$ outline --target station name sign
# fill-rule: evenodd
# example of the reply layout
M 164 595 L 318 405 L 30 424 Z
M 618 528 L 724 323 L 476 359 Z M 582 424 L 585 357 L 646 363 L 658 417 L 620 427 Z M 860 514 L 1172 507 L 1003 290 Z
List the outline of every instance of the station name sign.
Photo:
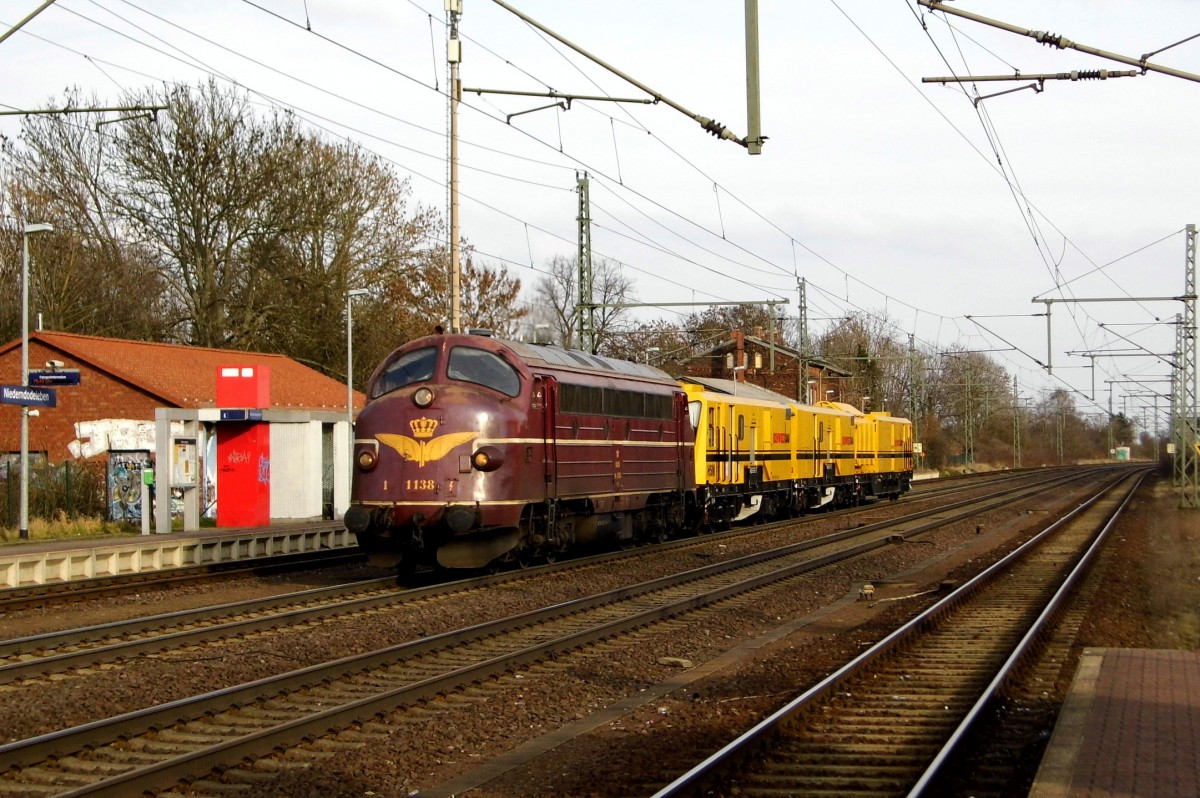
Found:
M 56 407 L 56 393 L 54 389 L 50 388 L 26 386 L 1 385 L 0 390 L 0 403 L 27 406 L 34 406 L 51 408 Z

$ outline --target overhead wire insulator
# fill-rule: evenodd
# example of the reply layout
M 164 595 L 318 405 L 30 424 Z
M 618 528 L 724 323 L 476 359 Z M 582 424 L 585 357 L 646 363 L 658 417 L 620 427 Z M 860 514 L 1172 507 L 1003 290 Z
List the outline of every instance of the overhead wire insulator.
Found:
M 1067 39 L 1060 35 L 1054 34 L 1044 31 L 1033 31 L 1032 34 L 1036 41 L 1046 45 L 1061 49 L 1073 48 L 1075 43 Z

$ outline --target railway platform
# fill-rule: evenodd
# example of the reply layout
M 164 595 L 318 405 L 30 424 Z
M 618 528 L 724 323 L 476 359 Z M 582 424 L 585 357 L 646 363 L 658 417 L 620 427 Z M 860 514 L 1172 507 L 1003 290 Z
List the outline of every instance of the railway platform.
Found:
M 1085 650 L 1029 796 L 1035 798 L 1193 798 L 1200 794 L 1200 651 L 1103 648 Z
M 71 538 L 10 542 L 0 546 L 0 588 L 27 587 L 99 577 L 116 576 L 190 566 L 214 564 L 356 546 L 356 540 L 341 521 L 280 522 L 265 527 L 204 529 L 197 532 L 94 538 Z

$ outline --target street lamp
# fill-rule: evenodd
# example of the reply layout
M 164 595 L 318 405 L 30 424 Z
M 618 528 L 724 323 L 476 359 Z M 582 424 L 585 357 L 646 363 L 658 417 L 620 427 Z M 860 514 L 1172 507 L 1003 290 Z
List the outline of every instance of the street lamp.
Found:
M 352 313 L 352 303 L 354 298 L 366 295 L 370 292 L 366 289 L 352 289 L 347 292 L 346 304 L 347 359 L 347 410 L 348 432 L 353 445 L 353 360 L 352 337 L 353 330 Z
M 869 403 L 871 396 L 869 395 L 864 395 L 862 398 L 862 412 L 865 413 L 868 411 Z
M 29 263 L 30 259 L 28 238 L 30 234 L 53 231 L 53 225 L 46 223 L 24 224 L 22 238 L 23 248 L 21 298 L 22 330 L 21 364 L 22 372 L 22 386 L 27 387 L 29 383 L 29 355 L 28 351 L 29 327 Z M 19 539 L 29 539 L 29 405 L 23 405 L 21 412 L 21 440 L 20 463 L 21 476 L 20 487 Z
M 645 350 L 646 360 L 646 364 L 651 364 L 651 354 L 657 354 L 661 351 L 659 347 L 649 347 Z

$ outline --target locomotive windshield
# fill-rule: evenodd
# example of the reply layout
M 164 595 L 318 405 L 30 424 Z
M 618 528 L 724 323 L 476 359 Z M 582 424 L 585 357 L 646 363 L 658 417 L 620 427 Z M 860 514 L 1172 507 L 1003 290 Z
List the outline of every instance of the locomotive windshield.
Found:
M 434 346 L 407 352 L 388 365 L 380 375 L 371 389 L 370 398 L 373 399 L 410 384 L 431 379 L 437 362 L 437 350 Z
M 447 371 L 448 378 L 477 384 L 497 391 L 511 397 L 516 397 L 520 392 L 520 384 L 519 375 L 513 367 L 496 354 L 480 349 L 459 346 L 452 349 L 450 353 Z

